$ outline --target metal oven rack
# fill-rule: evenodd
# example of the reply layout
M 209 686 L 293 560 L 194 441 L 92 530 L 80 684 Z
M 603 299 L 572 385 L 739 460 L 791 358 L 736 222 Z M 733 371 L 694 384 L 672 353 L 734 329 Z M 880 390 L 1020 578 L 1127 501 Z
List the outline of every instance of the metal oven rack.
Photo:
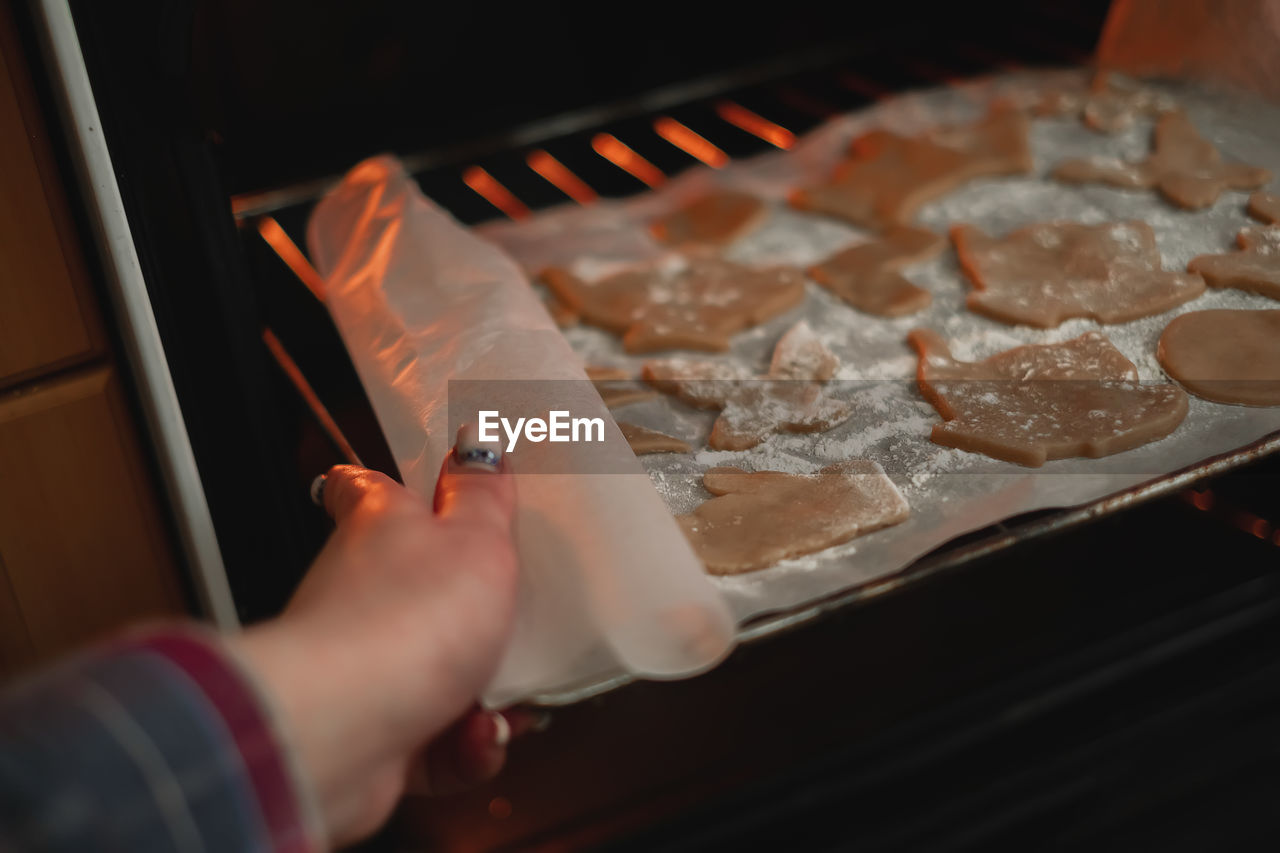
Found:
M 701 164 L 717 167 L 736 157 L 790 147 L 799 136 L 829 118 L 909 88 L 938 85 L 979 74 L 1040 65 L 1074 65 L 1085 62 L 1097 22 L 1072 19 L 1073 9 L 1063 8 L 1057 30 L 1007 34 L 994 45 L 954 44 L 924 60 L 899 57 L 852 56 L 833 51 L 788 58 L 744 71 L 686 83 L 634 99 L 521 126 L 466 146 L 401 156 L 425 193 L 466 225 L 501 216 L 519 220 L 542 208 L 570 202 L 589 206 L 596 198 L 628 196 L 657 186 L 683 169 Z M 760 615 L 741 627 L 740 641 L 749 642 L 803 625 L 835 609 L 866 600 L 1022 543 L 1081 525 L 1149 500 L 1179 493 L 1198 510 L 1213 510 L 1214 493 L 1189 489 L 1193 484 L 1280 451 L 1280 435 L 1272 435 L 1251 445 L 1081 507 L 1035 512 L 986 527 L 945 544 L 898 574 L 787 611 Z M 264 286 L 323 297 L 323 283 L 298 248 L 311 206 L 339 177 L 334 177 L 232 198 L 232 208 L 259 275 L 272 280 Z M 333 447 L 347 461 L 360 461 L 342 428 L 306 377 L 321 378 L 324 360 L 293 357 L 274 329 L 265 329 L 263 341 Z M 618 675 L 535 698 L 536 703 L 554 705 L 573 703 L 618 687 L 632 679 Z M 1280 527 L 1245 510 L 1231 510 L 1224 520 L 1280 547 Z M 347 397 L 359 397 L 346 414 L 363 422 L 364 445 L 377 444 L 377 429 L 359 391 L 350 387 L 355 374 L 344 364 Z M 371 450 L 375 463 L 390 455 L 377 446 Z

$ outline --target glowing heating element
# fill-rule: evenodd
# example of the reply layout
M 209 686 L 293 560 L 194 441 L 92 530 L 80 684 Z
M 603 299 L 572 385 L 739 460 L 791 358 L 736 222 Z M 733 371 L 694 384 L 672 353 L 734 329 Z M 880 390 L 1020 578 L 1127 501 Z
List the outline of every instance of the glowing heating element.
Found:
M 796 139 L 795 134 L 783 127 L 760 116 L 747 108 L 730 101 L 723 101 L 716 105 L 716 112 L 725 121 L 781 149 L 788 149 L 794 145 Z
M 526 163 L 532 170 L 559 189 L 576 202 L 584 205 L 595 201 L 598 197 L 597 193 L 580 178 L 545 150 L 535 150 L 527 156 Z
M 265 328 L 262 336 L 264 342 L 286 376 L 294 386 L 317 419 L 321 427 L 349 463 L 363 467 L 359 456 L 347 440 L 338 425 L 317 395 L 301 370 L 272 331 Z
M 260 234 L 296 276 L 312 293 L 322 303 L 325 299 L 325 282 L 302 252 L 273 217 L 266 216 L 258 220 L 257 227 Z
M 705 138 L 677 120 L 669 117 L 661 117 L 654 122 L 654 130 L 664 139 L 702 162 L 715 168 L 720 168 L 728 162 L 729 158 L 725 152 Z
M 530 209 L 496 179 L 481 167 L 472 165 L 464 171 L 462 177 L 467 186 L 491 203 L 495 207 L 510 218 L 517 220 L 530 216 Z
M 598 154 L 652 188 L 660 187 L 667 178 L 659 169 L 611 134 L 599 133 L 592 140 L 592 147 Z

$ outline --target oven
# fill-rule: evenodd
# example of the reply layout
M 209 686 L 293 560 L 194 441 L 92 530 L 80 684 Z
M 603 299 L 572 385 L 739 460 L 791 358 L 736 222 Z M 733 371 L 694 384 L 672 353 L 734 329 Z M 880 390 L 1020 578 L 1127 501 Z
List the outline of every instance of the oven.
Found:
M 394 474 L 396 466 L 302 249 L 304 226 L 316 201 L 356 160 L 385 150 L 398 154 L 427 196 L 467 225 L 525 216 L 552 205 L 634 196 L 692 167 L 785 147 L 829 118 L 901 92 L 999 70 L 1087 63 L 1105 21 L 1108 3 L 786 4 L 785 13 L 708 3 L 503 5 L 139 0 L 123 3 L 32 3 L 21 23 L 45 48 L 46 100 L 59 108 L 98 256 L 194 581 L 210 614 L 228 625 L 276 613 L 326 537 L 328 522 L 307 500 L 308 482 L 332 464 L 353 461 Z M 631 684 L 553 711 L 549 729 L 513 746 L 508 771 L 483 789 L 438 800 L 409 799 L 376 845 L 394 849 L 695 849 L 733 844 L 776 849 L 1257 849 L 1280 828 L 1280 475 L 1279 436 L 1082 508 L 1023 514 L 949 542 L 897 575 L 822 602 L 746 640 L 718 669 L 685 682 Z

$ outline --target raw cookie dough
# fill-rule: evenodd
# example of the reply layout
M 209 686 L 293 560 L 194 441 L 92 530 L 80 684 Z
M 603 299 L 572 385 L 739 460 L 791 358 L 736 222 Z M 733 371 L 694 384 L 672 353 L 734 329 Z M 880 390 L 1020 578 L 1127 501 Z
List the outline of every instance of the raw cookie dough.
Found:
M 1235 163 L 1224 163 L 1218 150 L 1200 135 L 1183 111 L 1164 113 L 1155 127 L 1153 150 L 1145 160 L 1135 163 L 1124 162 L 1114 158 L 1069 159 L 1062 162 L 1053 170 L 1053 176 L 1059 180 L 1072 183 L 1101 183 L 1124 188 L 1155 188 L 1169 201 L 1188 210 L 1211 206 L 1225 189 L 1257 189 L 1271 178 L 1266 169 Z
M 550 293 L 544 297 L 544 305 L 556 325 L 560 328 L 569 328 L 577 325 L 580 318 L 559 299 Z
M 1166 328 L 1160 337 L 1157 354 L 1161 364 L 1171 377 L 1194 395 L 1216 402 L 1254 406 L 1280 406 L 1280 310 L 1223 310 L 1196 311 L 1177 317 Z
M 1001 238 L 991 238 L 973 226 L 959 225 L 950 230 L 962 268 L 975 287 L 965 302 L 971 310 L 1003 322 L 1051 328 L 1070 318 L 1087 317 L 1103 323 L 1119 323 L 1165 311 L 1204 293 L 1204 283 L 1197 275 L 1163 270 L 1153 231 L 1143 222 L 1133 221 L 1109 224 L 1045 223 L 1027 226 Z
M 686 453 L 691 450 L 690 446 L 680 439 L 655 430 L 618 420 L 617 424 L 631 448 L 636 455 L 671 452 Z
M 849 403 L 827 396 L 822 383 L 833 375 L 839 363 L 805 323 L 801 322 L 784 335 L 777 344 L 770 370 L 764 378 L 753 377 L 748 370 L 732 363 L 692 361 L 681 359 L 645 364 L 643 377 L 657 388 L 697 407 L 722 410 L 707 441 L 711 448 L 721 450 L 744 450 L 756 446 L 776 432 L 810 433 L 828 430 L 847 419 L 853 410 Z
M 723 246 L 744 235 L 761 222 L 767 209 L 763 201 L 748 194 L 730 190 L 719 190 L 705 196 L 654 222 L 651 227 L 654 237 L 661 242 L 674 246 L 705 245 Z
M 977 177 L 1028 173 L 1034 168 L 1027 137 L 1029 123 L 1025 114 L 1001 105 L 975 124 L 937 129 L 925 137 L 905 137 L 886 130 L 872 130 L 852 142 L 849 159 L 840 164 L 827 185 L 794 191 L 789 202 L 796 208 L 831 215 L 870 229 L 909 224 L 920 207 Z
M 1037 116 L 1061 116 L 1071 114 L 1079 115 L 1085 125 L 1100 132 L 1110 133 L 1129 128 L 1137 117 L 1154 117 L 1177 108 L 1171 98 L 1144 87 L 1123 75 L 1099 71 L 1093 78 L 1089 86 L 1048 92 L 1033 109 Z
M 605 404 L 610 409 L 653 398 L 657 396 L 656 392 L 640 383 L 625 370 L 619 368 L 587 366 L 585 370 Z
M 945 244 L 945 238 L 928 230 L 896 225 L 878 237 L 840 252 L 808 270 L 808 275 L 856 309 L 879 316 L 894 317 L 916 312 L 928 306 L 933 298 L 929 292 L 911 283 L 901 272 L 904 267 L 931 259 L 941 251 Z
M 1248 201 L 1247 210 L 1252 217 L 1268 224 L 1280 224 L 1280 195 L 1264 191 L 1257 191 L 1251 195 Z
M 1203 277 L 1207 284 L 1216 288 L 1232 288 L 1254 292 L 1280 300 L 1280 226 L 1244 227 L 1237 236 L 1238 251 L 1221 254 L 1196 256 L 1188 264 L 1188 270 Z
M 713 468 L 704 473 L 703 484 L 715 496 L 690 513 L 676 518 L 709 573 L 719 575 L 736 574 L 764 568 L 779 561 L 819 551 L 907 519 L 909 505 L 877 464 L 861 458 L 829 465 L 811 476 L 771 471 L 748 472 L 734 467 Z
M 944 419 L 932 428 L 931 438 L 937 444 L 985 454 L 997 459 L 1037 468 L 1047 460 L 1077 456 L 1100 457 L 1137 447 L 1168 435 L 1181 423 L 1188 410 L 1187 395 L 1176 384 L 1140 385 L 1136 368 L 1099 332 L 1089 332 L 1065 343 L 1021 346 L 973 363 L 955 361 L 944 341 L 933 331 L 916 329 L 907 338 L 919 354 L 918 383 L 922 393 Z
M 591 284 L 561 268 L 550 268 L 541 275 L 554 294 L 587 323 L 621 334 L 625 350 L 634 353 L 680 348 L 708 351 L 728 350 L 730 335 L 765 321 L 799 304 L 804 296 L 804 276 L 800 270 L 785 267 L 755 269 L 719 259 L 701 258 L 665 262 L 614 274 Z

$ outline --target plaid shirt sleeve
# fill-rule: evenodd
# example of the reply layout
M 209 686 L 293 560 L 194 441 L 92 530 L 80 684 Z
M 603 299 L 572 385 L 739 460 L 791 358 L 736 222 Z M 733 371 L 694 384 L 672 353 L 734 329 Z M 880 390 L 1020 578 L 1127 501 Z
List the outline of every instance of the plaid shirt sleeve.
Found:
M 268 708 L 247 675 L 221 645 L 215 632 L 186 627 L 168 627 L 139 633 L 80 656 L 0 694 L 0 851 L 274 851 L 300 853 L 324 848 L 316 812 Z

